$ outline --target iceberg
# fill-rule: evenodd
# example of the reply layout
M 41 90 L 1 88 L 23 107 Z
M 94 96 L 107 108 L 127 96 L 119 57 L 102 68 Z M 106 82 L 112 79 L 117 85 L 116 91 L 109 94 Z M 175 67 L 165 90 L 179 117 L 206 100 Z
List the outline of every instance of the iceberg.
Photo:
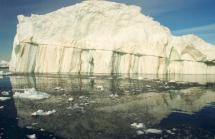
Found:
M 21 15 L 18 16 L 17 32 L 14 41 L 12 55 L 10 65 L 10 71 L 17 73 L 79 73 L 94 74 L 105 73 L 109 74 L 114 73 L 122 73 L 135 74 L 139 73 L 148 74 L 215 74 L 215 47 L 195 35 L 173 36 L 170 30 L 152 18 L 141 13 L 141 8 L 137 6 L 129 5 L 107 1 L 83 1 L 83 2 L 48 13 L 44 15 L 32 15 L 28 17 Z

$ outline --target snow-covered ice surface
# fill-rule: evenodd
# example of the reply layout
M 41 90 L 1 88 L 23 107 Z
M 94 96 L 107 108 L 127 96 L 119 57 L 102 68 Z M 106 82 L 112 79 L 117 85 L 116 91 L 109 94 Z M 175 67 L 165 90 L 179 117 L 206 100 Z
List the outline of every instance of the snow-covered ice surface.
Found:
M 14 98 L 25 99 L 37 100 L 46 99 L 50 97 L 50 95 L 44 92 L 36 91 L 36 90 L 35 88 L 31 88 L 29 89 L 25 89 L 24 92 L 25 93 L 15 92 L 13 96 Z
M 172 35 L 169 29 L 151 18 L 142 14 L 140 7 L 107 1 L 84 1 L 78 4 L 60 9 L 56 11 L 43 15 L 34 15 L 27 17 L 19 14 L 18 18 L 17 33 L 14 39 L 13 51 L 9 69 L 14 72 L 56 73 L 79 73 L 81 72 L 94 74 L 101 73 L 128 73 L 165 74 L 175 73 L 184 74 L 215 74 L 215 47 L 196 36 L 192 35 L 188 35 L 176 37 Z

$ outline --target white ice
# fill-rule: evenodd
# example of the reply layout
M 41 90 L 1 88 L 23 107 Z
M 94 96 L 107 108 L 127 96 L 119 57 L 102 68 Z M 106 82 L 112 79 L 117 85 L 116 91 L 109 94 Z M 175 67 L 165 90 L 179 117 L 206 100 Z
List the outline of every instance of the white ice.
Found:
M 193 35 L 177 36 L 173 36 L 170 30 L 152 18 L 143 14 L 140 7 L 107 1 L 83 1 L 81 3 L 63 8 L 43 15 L 34 15 L 27 17 L 19 14 L 18 19 L 17 32 L 14 39 L 13 50 L 9 69 L 13 72 L 24 73 L 28 72 L 45 73 L 85 73 L 90 74 L 109 73 L 133 73 L 156 74 L 170 74 L 174 73 L 183 74 L 215 74 L 215 49 L 214 45 L 208 43 L 198 37 Z
M 46 99 L 50 97 L 50 95 L 44 92 L 36 91 L 36 90 L 35 88 L 31 88 L 29 89 L 25 89 L 24 92 L 25 93 L 15 92 L 16 93 L 12 96 L 15 98 L 26 99 L 37 100 Z
M 55 111 L 57 110 L 46 111 L 42 110 L 38 110 L 38 111 L 32 113 L 31 115 L 34 116 L 46 116 L 50 115 L 57 112 Z

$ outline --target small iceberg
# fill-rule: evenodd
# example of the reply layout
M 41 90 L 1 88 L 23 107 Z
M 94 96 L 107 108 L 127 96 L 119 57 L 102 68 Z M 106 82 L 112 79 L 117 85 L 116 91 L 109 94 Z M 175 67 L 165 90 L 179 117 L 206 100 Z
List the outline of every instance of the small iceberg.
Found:
M 55 111 L 57 110 L 46 111 L 42 110 L 38 110 L 38 111 L 32 113 L 31 115 L 34 116 L 46 116 L 50 115 L 57 112 Z
M 34 88 L 30 88 L 32 89 L 25 89 L 24 92 L 25 93 L 15 92 L 16 93 L 12 96 L 15 98 L 27 99 L 36 100 L 46 99 L 50 97 L 50 95 L 44 92 L 36 91 L 36 89 Z
M 0 106 L 0 110 L 5 108 L 4 107 L 4 106 Z

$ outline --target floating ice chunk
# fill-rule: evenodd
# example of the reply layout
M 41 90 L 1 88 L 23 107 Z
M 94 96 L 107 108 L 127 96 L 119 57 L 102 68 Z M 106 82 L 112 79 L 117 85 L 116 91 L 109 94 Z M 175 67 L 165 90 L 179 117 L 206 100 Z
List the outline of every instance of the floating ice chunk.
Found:
M 3 91 L 0 93 L 4 96 L 8 96 L 9 94 L 9 92 L 7 91 Z
M 152 87 L 150 85 L 146 85 L 147 89 L 148 88 Z
M 74 99 L 75 98 L 71 97 L 67 100 L 69 101 L 73 101 Z
M 146 128 L 144 127 L 146 126 L 142 123 L 132 123 L 131 126 L 132 127 L 136 129 Z
M 154 134 L 161 134 L 162 132 L 162 130 L 158 129 L 148 129 L 144 131 L 146 132 L 144 133 L 146 133 L 149 134 L 147 133 Z
M 53 89 L 63 91 L 66 90 L 61 87 L 56 87 Z
M 104 89 L 104 87 L 102 86 L 97 86 L 96 89 L 103 91 Z
M 60 88 L 62 87 L 56 87 L 53 89 L 58 90 L 62 89 Z
M 170 134 L 174 135 L 175 133 L 170 130 L 165 131 Z
M 173 80 L 168 81 L 171 83 L 175 83 L 177 81 Z
M 137 133 L 137 135 L 142 135 L 146 132 L 139 130 L 135 133 Z
M 37 139 L 36 135 L 34 134 L 30 135 L 27 135 L 27 138 L 32 139 Z
M 110 97 L 112 98 L 116 98 L 120 96 L 117 94 L 111 94 Z
M 0 109 L 4 109 L 4 106 L 0 106 Z
M 15 98 L 19 98 L 28 99 L 35 100 L 46 99 L 50 97 L 50 95 L 44 92 L 36 91 L 35 88 L 30 88 L 32 89 L 28 89 L 24 90 L 24 93 L 16 92 L 15 93 L 13 96 Z
M 31 114 L 33 116 L 45 116 L 50 115 L 57 112 L 55 111 L 57 110 L 46 111 L 46 112 L 42 110 L 39 110 Z
M 11 99 L 10 97 L 0 97 L 0 101 L 5 101 Z

